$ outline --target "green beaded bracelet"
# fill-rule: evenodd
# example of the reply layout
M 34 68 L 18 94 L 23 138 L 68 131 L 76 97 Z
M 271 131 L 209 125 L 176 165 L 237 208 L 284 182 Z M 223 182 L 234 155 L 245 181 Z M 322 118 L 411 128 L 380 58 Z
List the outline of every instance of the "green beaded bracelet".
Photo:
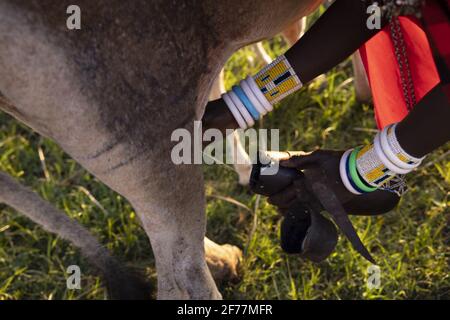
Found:
M 352 152 L 349 157 L 349 163 L 350 175 L 353 181 L 358 188 L 363 191 L 368 193 L 377 190 L 377 188 L 375 187 L 369 187 L 361 180 L 357 171 L 356 164 L 356 156 L 359 151 L 360 151 L 361 147 L 356 147 Z

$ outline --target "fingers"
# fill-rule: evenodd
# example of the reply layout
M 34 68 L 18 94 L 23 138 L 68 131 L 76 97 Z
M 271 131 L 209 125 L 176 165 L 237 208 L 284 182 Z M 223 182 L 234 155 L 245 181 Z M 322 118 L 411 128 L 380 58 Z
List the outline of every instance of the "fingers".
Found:
M 271 159 L 269 160 L 274 160 L 279 161 L 286 160 L 294 156 L 299 156 L 308 155 L 309 153 L 301 151 L 263 151 L 260 153 L 260 157 L 268 157 Z
M 308 166 L 313 164 L 317 164 L 317 162 L 323 158 L 323 154 L 319 150 L 310 154 L 300 155 L 295 155 L 290 158 L 286 160 L 280 161 L 280 165 L 286 167 L 292 168 L 303 169 Z
M 286 151 L 285 152 L 279 151 L 265 151 L 261 154 L 260 152 L 260 157 L 267 157 L 271 159 L 269 160 L 275 160 L 279 161 L 289 159 L 290 155 L 290 153 Z
M 287 152 L 292 156 L 288 159 L 280 161 L 280 165 L 286 167 L 301 169 L 305 169 L 312 165 L 322 165 L 332 160 L 340 159 L 343 153 L 342 151 L 326 150 L 317 150 L 311 153 L 297 152 Z
M 399 198 L 396 194 L 386 191 L 378 190 L 364 195 L 356 196 L 348 192 L 343 185 L 335 182 L 340 181 L 339 165 L 339 161 L 342 155 L 343 151 L 322 150 L 318 150 L 309 154 L 301 152 L 284 152 L 279 154 L 279 159 L 286 159 L 279 162 L 281 166 L 300 170 L 305 169 L 303 178 L 296 179 L 286 188 L 282 191 L 270 197 L 268 201 L 271 204 L 277 206 L 281 213 L 287 212 L 290 207 L 298 203 L 310 206 L 315 210 L 321 210 L 320 202 L 318 203 L 314 193 L 307 184 L 307 180 L 312 181 L 308 174 L 316 172 L 314 179 L 319 179 L 317 175 L 322 176 L 326 184 L 330 186 L 335 193 L 347 213 L 355 215 L 376 215 L 388 212 L 394 208 L 399 202 Z M 289 159 L 285 158 L 288 153 Z M 319 174 L 315 170 L 320 170 Z

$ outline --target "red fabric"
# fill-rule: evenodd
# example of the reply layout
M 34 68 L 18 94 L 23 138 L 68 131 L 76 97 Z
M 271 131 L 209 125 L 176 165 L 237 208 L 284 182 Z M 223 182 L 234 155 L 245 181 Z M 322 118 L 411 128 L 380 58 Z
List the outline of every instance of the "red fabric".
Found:
M 361 57 L 364 64 L 372 92 L 375 109 L 375 115 L 377 124 L 380 129 L 392 123 L 401 121 L 406 116 L 409 111 L 405 99 L 401 83 L 400 72 L 390 31 L 390 24 L 360 48 Z M 427 37 L 418 20 L 412 17 L 399 17 L 400 26 L 402 31 L 415 92 L 416 102 L 418 102 L 434 87 L 440 82 L 439 76 L 434 61 L 432 51 L 428 42 Z

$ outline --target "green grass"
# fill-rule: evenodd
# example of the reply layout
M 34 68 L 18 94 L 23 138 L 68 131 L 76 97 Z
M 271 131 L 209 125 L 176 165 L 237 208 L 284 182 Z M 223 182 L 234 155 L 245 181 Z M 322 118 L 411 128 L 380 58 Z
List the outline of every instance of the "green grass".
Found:
M 234 285 L 226 284 L 221 289 L 227 299 L 440 299 L 450 298 L 449 257 L 449 200 L 450 166 L 448 144 L 427 157 L 423 167 L 408 177 L 410 190 L 393 212 L 377 217 L 351 217 L 358 231 L 378 262 L 382 272 L 381 287 L 370 291 L 366 286 L 366 270 L 369 264 L 353 250 L 349 243 L 341 238 L 336 251 L 325 262 L 314 264 L 283 253 L 278 245 L 279 221 L 276 210 L 262 199 L 237 184 L 237 174 L 225 165 L 205 166 L 208 224 L 207 235 L 217 243 L 231 243 L 243 249 L 242 280 Z M 13 175 L 91 230 L 113 253 L 129 263 L 142 269 L 154 281 L 156 277 L 153 258 L 148 240 L 128 202 L 96 180 L 66 155 L 52 142 L 41 137 L 5 114 L 0 114 L 0 169 Z M 0 205 L 0 299 L 105 299 L 105 291 L 99 279 L 72 245 L 44 231 L 38 226 L 8 207 Z M 345 61 L 327 74 L 325 78 L 314 81 L 306 88 L 284 100 L 274 112 L 265 117 L 258 128 L 280 128 L 281 149 L 298 150 L 312 150 L 318 148 L 343 149 L 370 141 L 375 127 L 372 107 L 356 103 L 352 82 L 347 80 L 352 76 L 350 61 Z M 256 72 L 261 66 L 249 60 L 248 56 L 255 56 L 247 47 L 235 54 L 227 64 L 225 76 L 227 89 L 247 74 Z M 71 263 L 80 265 L 83 273 L 82 290 L 66 290 L 65 270 Z M 264 44 L 273 57 L 286 49 L 281 39 L 277 38 Z M 241 208 L 216 196 L 229 197 L 243 204 Z

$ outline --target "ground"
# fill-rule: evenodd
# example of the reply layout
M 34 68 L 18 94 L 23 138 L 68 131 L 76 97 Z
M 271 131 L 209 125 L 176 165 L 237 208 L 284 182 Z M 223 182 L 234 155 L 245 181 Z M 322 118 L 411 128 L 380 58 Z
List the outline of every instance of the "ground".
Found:
M 325 262 L 314 264 L 283 253 L 278 245 L 279 218 L 275 209 L 262 198 L 252 194 L 244 187 L 238 186 L 236 173 L 227 165 L 205 166 L 208 224 L 207 235 L 217 243 L 232 243 L 244 251 L 240 282 L 221 286 L 225 299 L 450 299 L 449 254 L 449 227 L 450 143 L 426 158 L 422 167 L 408 176 L 409 191 L 394 211 L 380 217 L 352 217 L 360 235 L 376 259 L 381 270 L 381 283 L 378 289 L 369 289 L 366 284 L 368 263 L 352 249 L 348 241 L 341 238 L 336 250 Z M 153 258 L 148 240 L 128 202 L 96 180 L 52 142 L 39 136 L 7 115 L 0 113 L 0 169 L 14 176 L 94 232 L 109 249 L 131 265 L 142 269 L 153 282 L 156 278 Z M 38 226 L 8 207 L 0 205 L 0 299 L 104 299 L 106 294 L 100 280 L 75 248 L 68 243 L 44 231 Z M 347 60 L 319 79 L 285 100 L 257 126 L 261 128 L 280 128 L 281 150 L 313 150 L 317 148 L 343 149 L 369 142 L 374 134 L 375 125 L 372 106 L 356 103 L 352 79 L 351 62 Z M 227 64 L 225 74 L 227 90 L 245 75 L 254 73 L 262 66 L 247 56 L 255 57 L 251 50 L 245 48 L 235 54 Z M 73 264 L 80 265 L 83 274 L 81 290 L 66 290 L 66 268 Z M 264 44 L 273 57 L 283 52 L 287 48 L 279 37 Z

